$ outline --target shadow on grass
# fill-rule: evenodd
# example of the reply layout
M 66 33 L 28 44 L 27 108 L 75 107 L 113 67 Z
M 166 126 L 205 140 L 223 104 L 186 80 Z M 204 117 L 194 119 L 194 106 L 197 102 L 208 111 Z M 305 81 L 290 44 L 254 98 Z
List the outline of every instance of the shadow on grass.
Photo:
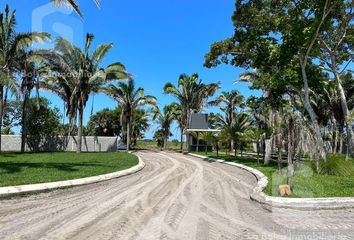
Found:
M 276 171 L 278 167 L 278 163 L 274 161 L 271 161 L 266 165 L 263 164 L 263 160 L 261 159 L 259 165 L 256 159 L 249 157 L 243 157 L 237 156 L 237 157 L 230 155 L 219 155 L 218 157 L 215 155 L 210 154 L 210 155 L 207 156 L 210 158 L 212 158 L 224 160 L 229 162 L 233 162 L 242 164 L 253 167 L 267 167 L 274 168 Z M 284 167 L 287 165 L 283 163 L 282 166 Z
M 58 162 L 54 163 L 28 163 L 30 162 L 22 163 L 18 163 L 0 162 L 0 169 L 2 169 L 5 171 L 1 173 L 4 174 L 12 174 L 20 172 L 26 169 L 30 168 L 34 169 L 35 168 L 42 169 L 46 168 L 47 169 L 55 169 L 61 171 L 72 172 L 79 171 L 81 166 L 82 167 L 103 167 L 106 165 L 95 163 L 62 163 Z

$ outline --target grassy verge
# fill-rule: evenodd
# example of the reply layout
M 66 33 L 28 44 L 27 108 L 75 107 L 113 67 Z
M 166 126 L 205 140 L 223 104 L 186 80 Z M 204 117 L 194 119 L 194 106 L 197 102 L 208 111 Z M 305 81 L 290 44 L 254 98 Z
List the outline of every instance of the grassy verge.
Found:
M 83 153 L 79 154 L 68 152 L 57 152 L 53 153 L 27 153 L 23 154 L 17 153 L 4 153 L 0 154 L 0 187 L 5 186 L 9 186 L 40 183 L 74 179 L 104 174 L 126 169 L 138 164 L 138 158 L 132 154 L 124 153 Z
M 141 149 L 161 149 L 161 148 L 157 146 L 157 142 L 156 141 L 146 140 L 139 140 L 141 141 L 137 141 L 137 145 L 136 148 Z M 169 141 L 167 144 L 167 149 L 170 150 L 180 150 L 180 142 L 175 142 Z M 185 145 L 183 145 L 183 149 L 185 149 Z
M 292 197 L 354 197 L 354 176 L 339 176 L 323 175 L 315 173 L 312 170 L 309 162 L 306 162 L 297 167 L 294 176 L 293 193 Z M 239 163 L 257 169 L 267 176 L 269 181 L 268 185 L 264 191 L 267 194 L 273 196 L 279 196 L 279 185 L 286 184 L 286 178 L 287 170 L 285 165 L 282 170 L 282 174 L 278 173 L 276 162 L 272 162 L 266 166 L 262 164 L 258 165 L 255 159 L 248 157 L 238 157 L 221 154 L 217 159 L 222 159 L 227 161 Z M 217 158 L 215 153 L 206 153 L 199 152 L 198 154 L 214 158 Z M 354 164 L 352 160 L 347 163 L 350 164 Z

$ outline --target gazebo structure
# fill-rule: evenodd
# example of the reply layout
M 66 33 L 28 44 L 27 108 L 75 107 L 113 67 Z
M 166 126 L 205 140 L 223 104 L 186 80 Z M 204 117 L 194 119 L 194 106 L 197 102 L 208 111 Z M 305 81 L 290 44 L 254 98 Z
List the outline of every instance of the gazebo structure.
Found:
M 188 138 L 188 151 L 201 151 L 212 150 L 212 146 L 207 144 L 209 143 L 199 139 L 199 134 L 203 132 L 212 132 L 216 134 L 220 132 L 220 130 L 216 129 L 211 129 L 209 128 L 208 119 L 208 114 L 200 113 L 195 113 L 197 114 L 192 114 L 190 119 L 189 126 L 186 131 L 189 137 Z M 196 134 L 191 134 L 194 133 Z

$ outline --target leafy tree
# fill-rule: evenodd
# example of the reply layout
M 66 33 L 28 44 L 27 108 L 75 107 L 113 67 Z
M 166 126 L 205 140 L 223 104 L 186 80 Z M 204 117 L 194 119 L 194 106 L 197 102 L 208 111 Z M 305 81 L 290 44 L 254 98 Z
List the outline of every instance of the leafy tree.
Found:
M 11 100 L 13 101 L 8 101 L 6 105 L 4 110 L 3 125 L 2 134 L 11 135 L 15 134 L 14 133 L 13 128 L 20 126 L 22 113 L 21 112 L 21 105 L 23 103 L 19 100 Z
M 352 60 L 353 58 L 353 47 L 354 33 L 353 22 L 354 18 L 353 5 L 353 1 L 335 1 L 335 10 L 332 12 L 331 21 L 328 21 L 326 28 L 319 33 L 320 48 L 321 52 L 320 57 L 321 64 L 324 68 L 324 70 L 332 74 L 333 74 L 343 115 L 346 125 L 348 152 L 352 157 L 354 154 L 354 139 L 352 125 L 352 120 L 350 117 L 350 112 L 347 101 L 347 97 L 341 79 L 341 75 L 346 69 Z
M 46 147 L 55 136 L 59 136 L 60 132 L 60 120 L 61 116 L 59 112 L 61 111 L 56 108 L 51 108 L 49 100 L 44 98 L 36 99 L 38 98 L 30 98 L 28 105 L 28 130 L 27 143 L 30 149 L 35 151 L 44 150 L 46 149 Z M 58 143 L 59 147 L 61 145 Z
M 70 137 L 66 134 L 70 131 L 73 136 L 77 136 L 78 131 L 77 126 L 73 126 L 70 124 L 63 124 L 63 122 L 60 126 L 60 131 L 59 129 L 60 136 L 65 136 Z
M 107 108 L 100 111 L 91 116 L 89 121 L 87 125 L 87 135 L 96 136 L 120 136 L 121 134 L 121 129 L 122 127 L 120 121 L 119 121 L 122 109 L 118 107 L 113 110 L 111 110 Z
M 45 150 L 48 145 L 55 139 L 55 137 L 61 135 L 61 128 L 60 119 L 61 117 L 59 109 L 50 107 L 51 104 L 49 100 L 45 98 L 38 98 L 37 97 L 28 99 L 27 117 L 28 125 L 28 130 L 26 139 L 26 143 L 30 149 L 36 151 Z M 22 122 L 22 111 L 23 101 L 18 100 L 14 100 L 9 102 L 5 110 L 4 122 L 7 130 L 8 130 L 7 135 L 10 131 L 11 134 L 11 129 L 15 127 L 21 127 L 23 123 Z M 59 141 L 58 139 L 57 143 L 59 147 L 64 143 Z
M 235 32 L 232 37 L 220 42 L 215 43 L 211 47 L 210 53 L 206 55 L 206 60 L 205 65 L 208 67 L 216 66 L 221 63 L 229 63 L 236 66 L 255 69 L 271 76 L 288 75 L 289 70 L 292 70 L 292 75 L 298 75 L 302 82 L 301 90 L 297 92 L 301 97 L 305 108 L 311 120 L 314 131 L 318 141 L 317 147 L 321 157 L 326 159 L 326 151 L 317 117 L 311 103 L 311 84 L 313 84 L 314 73 L 321 70 L 315 66 L 316 61 L 313 61 L 320 55 L 319 46 L 319 37 L 322 32 L 328 29 L 328 23 L 332 21 L 338 6 L 345 1 L 341 0 L 332 1 L 328 0 L 291 1 L 293 0 L 277 1 L 275 2 L 271 0 L 261 1 L 241 1 L 236 1 L 236 9 L 232 18 L 235 28 Z

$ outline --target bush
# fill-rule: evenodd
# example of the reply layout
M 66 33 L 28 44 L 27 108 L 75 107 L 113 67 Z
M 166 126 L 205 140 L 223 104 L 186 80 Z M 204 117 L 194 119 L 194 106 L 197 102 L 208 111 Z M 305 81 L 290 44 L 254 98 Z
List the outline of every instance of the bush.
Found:
M 322 160 L 320 160 L 319 164 L 319 168 L 317 172 L 316 163 L 317 162 L 313 161 L 311 162 L 311 166 L 314 172 L 323 175 L 344 176 L 350 176 L 354 174 L 354 161 L 352 158 L 348 158 L 344 155 L 340 154 L 330 154 L 327 159 L 326 161 Z
M 179 145 L 179 141 L 176 139 L 174 139 L 170 142 L 174 145 L 172 146 L 178 146 Z

